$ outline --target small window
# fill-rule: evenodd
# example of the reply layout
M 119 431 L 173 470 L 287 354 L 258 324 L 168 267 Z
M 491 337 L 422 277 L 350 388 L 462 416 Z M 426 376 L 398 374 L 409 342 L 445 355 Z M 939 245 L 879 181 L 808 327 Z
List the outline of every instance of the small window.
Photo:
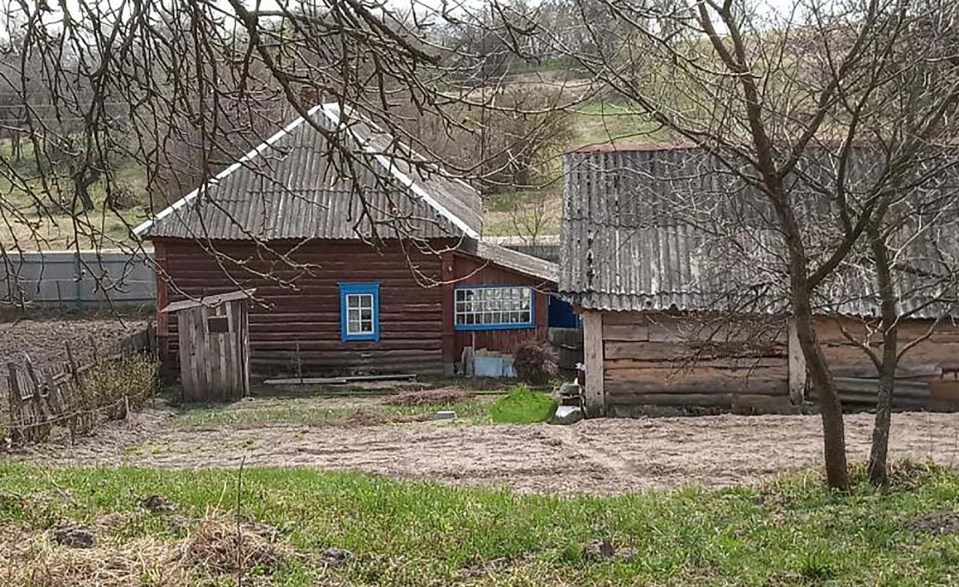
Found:
M 350 283 L 340 285 L 341 339 L 345 341 L 379 341 L 379 283 Z
M 221 334 L 230 332 L 229 317 L 224 315 L 225 316 L 212 316 L 207 318 L 207 329 L 210 334 Z
M 520 286 L 483 286 L 458 288 L 454 290 L 455 329 L 460 330 L 485 330 L 534 328 L 534 293 L 532 288 Z

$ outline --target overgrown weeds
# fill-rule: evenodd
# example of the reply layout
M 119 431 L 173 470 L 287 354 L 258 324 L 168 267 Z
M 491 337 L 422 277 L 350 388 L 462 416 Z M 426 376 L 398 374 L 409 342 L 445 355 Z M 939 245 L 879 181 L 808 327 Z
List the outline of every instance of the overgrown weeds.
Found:
M 80 391 L 81 398 L 76 407 L 82 409 L 103 409 L 108 419 L 119 419 L 125 417 L 127 407 L 137 409 L 154 396 L 157 386 L 159 364 L 155 357 L 145 354 L 132 354 L 113 361 L 107 361 L 97 364 L 84 374 Z
M 506 395 L 493 402 L 489 407 L 489 415 L 493 422 L 498 423 L 527 424 L 544 422 L 550 419 L 555 411 L 557 403 L 545 393 L 534 391 L 523 385 L 516 387 Z

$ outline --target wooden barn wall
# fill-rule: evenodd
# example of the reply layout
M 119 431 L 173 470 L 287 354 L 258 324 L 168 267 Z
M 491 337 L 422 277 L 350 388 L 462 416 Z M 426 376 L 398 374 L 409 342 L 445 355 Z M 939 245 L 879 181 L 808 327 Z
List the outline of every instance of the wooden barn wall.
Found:
M 900 349 L 911 341 L 928 337 L 904 354 L 899 364 L 900 377 L 930 381 L 939 378 L 939 371 L 959 368 L 959 325 L 947 320 L 939 324 L 930 332 L 933 322 L 924 320 L 904 322 L 899 329 L 899 341 Z M 849 341 L 843 334 L 843 330 L 860 340 L 866 340 L 867 332 L 862 321 L 849 318 L 842 319 L 822 317 L 817 320 L 817 331 L 823 351 L 835 377 L 878 377 L 878 372 L 862 350 Z M 872 332 L 871 343 L 881 350 L 881 336 Z
M 603 401 L 609 415 L 626 414 L 637 407 L 704 408 L 741 411 L 776 411 L 790 404 L 789 391 L 788 338 L 784 319 L 771 317 L 762 322 L 747 320 L 736 322 L 705 316 L 673 315 L 655 312 L 606 312 L 601 315 Z M 939 324 L 929 333 L 931 321 L 909 321 L 900 326 L 900 345 L 928 336 L 904 355 L 900 363 L 897 379 L 911 382 L 911 388 L 953 377 L 959 366 L 959 326 L 951 322 Z M 869 382 L 879 375 L 866 354 L 843 335 L 844 330 L 862 340 L 867 336 L 863 321 L 850 318 L 817 318 L 817 330 L 824 353 L 842 394 L 844 385 L 857 389 L 869 386 Z M 902 408 L 930 406 L 928 384 L 915 399 L 908 396 L 905 382 L 897 404 Z M 878 334 L 873 334 L 872 343 L 880 348 Z
M 512 353 L 516 346 L 522 342 L 529 339 L 546 340 L 548 335 L 548 295 L 544 292 L 542 280 L 518 273 L 498 266 L 492 265 L 483 260 L 464 255 L 454 255 L 453 276 L 455 283 L 447 287 L 449 304 L 452 308 L 453 296 L 452 290 L 458 286 L 481 285 L 508 285 L 531 286 L 536 288 L 535 299 L 535 329 L 472 331 L 456 331 L 452 329 L 453 319 L 450 309 L 450 331 L 453 337 L 452 354 L 447 360 L 459 360 L 465 347 L 474 345 L 474 348 L 506 353 Z
M 728 409 L 740 411 L 765 411 L 789 405 L 787 342 L 784 324 L 773 326 L 746 321 L 734 324 L 712 323 L 708 318 L 670 315 L 661 313 L 610 312 L 602 314 L 603 385 L 607 412 L 611 415 L 626 413 L 638 406 Z
M 424 374 L 442 374 L 442 287 L 423 288 L 412 273 L 410 263 L 422 274 L 438 280 L 442 270 L 439 257 L 413 251 L 408 255 L 397 246 L 388 245 L 378 250 L 369 245 L 352 241 L 324 241 L 293 248 L 292 244 L 274 243 L 275 251 L 289 255 L 289 263 L 247 242 L 214 242 L 217 258 L 192 241 L 159 239 L 154 243 L 159 271 L 159 304 L 171 303 L 188 295 L 195 297 L 233 291 L 239 288 L 257 288 L 256 297 L 270 306 L 252 305 L 249 316 L 250 359 L 252 372 L 261 375 L 296 373 L 296 346 L 305 371 L 317 373 L 371 373 L 414 372 Z M 374 342 L 341 340 L 339 282 L 380 282 L 380 340 Z M 176 320 L 162 320 L 157 327 L 168 348 L 162 350 L 169 356 L 176 356 Z M 295 287 L 284 286 L 279 282 L 294 283 Z

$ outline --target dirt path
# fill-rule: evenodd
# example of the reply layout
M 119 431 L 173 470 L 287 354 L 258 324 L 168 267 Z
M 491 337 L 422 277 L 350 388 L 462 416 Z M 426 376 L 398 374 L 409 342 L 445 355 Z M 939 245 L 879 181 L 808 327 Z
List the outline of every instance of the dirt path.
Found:
M 426 478 L 464 485 L 507 486 L 523 492 L 616 494 L 650 488 L 696 484 L 713 487 L 753 482 L 787 470 L 821 466 L 820 420 L 812 416 L 726 416 L 629 420 L 590 420 L 570 426 L 529 425 L 465 426 L 429 422 L 361 427 L 276 425 L 231 429 L 226 427 L 178 428 L 169 426 L 172 411 L 151 410 L 137 415 L 133 423 L 115 423 L 74 447 L 47 446 L 6 458 L 50 465 L 125 465 L 184 468 L 237 467 L 245 456 L 247 466 L 298 466 L 337 470 L 357 470 L 401 478 Z M 959 465 L 959 414 L 908 413 L 895 415 L 891 458 L 933 459 L 944 464 Z M 867 457 L 872 417 L 866 413 L 847 417 L 847 434 L 851 460 L 860 461 Z

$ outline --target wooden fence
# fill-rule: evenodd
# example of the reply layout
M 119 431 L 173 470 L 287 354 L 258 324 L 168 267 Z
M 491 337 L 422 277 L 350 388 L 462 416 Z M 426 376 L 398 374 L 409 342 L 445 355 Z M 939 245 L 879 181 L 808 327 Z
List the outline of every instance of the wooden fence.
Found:
M 121 396 L 105 396 L 85 384 L 97 368 L 122 360 L 135 353 L 152 350 L 155 334 L 152 326 L 123 338 L 115 348 L 101 349 L 93 337 L 88 340 L 91 361 L 82 365 L 75 359 L 77 347 L 68 340 L 65 344 L 66 362 L 36 366 L 26 352 L 21 363 L 8 362 L 8 380 L 9 406 L 6 429 L 10 439 L 15 444 L 40 442 L 48 438 L 55 427 L 68 428 L 72 441 L 76 436 L 87 434 L 103 421 L 125 418 L 131 406 L 140 404 L 153 390 L 153 386 L 143 389 L 133 389 Z

